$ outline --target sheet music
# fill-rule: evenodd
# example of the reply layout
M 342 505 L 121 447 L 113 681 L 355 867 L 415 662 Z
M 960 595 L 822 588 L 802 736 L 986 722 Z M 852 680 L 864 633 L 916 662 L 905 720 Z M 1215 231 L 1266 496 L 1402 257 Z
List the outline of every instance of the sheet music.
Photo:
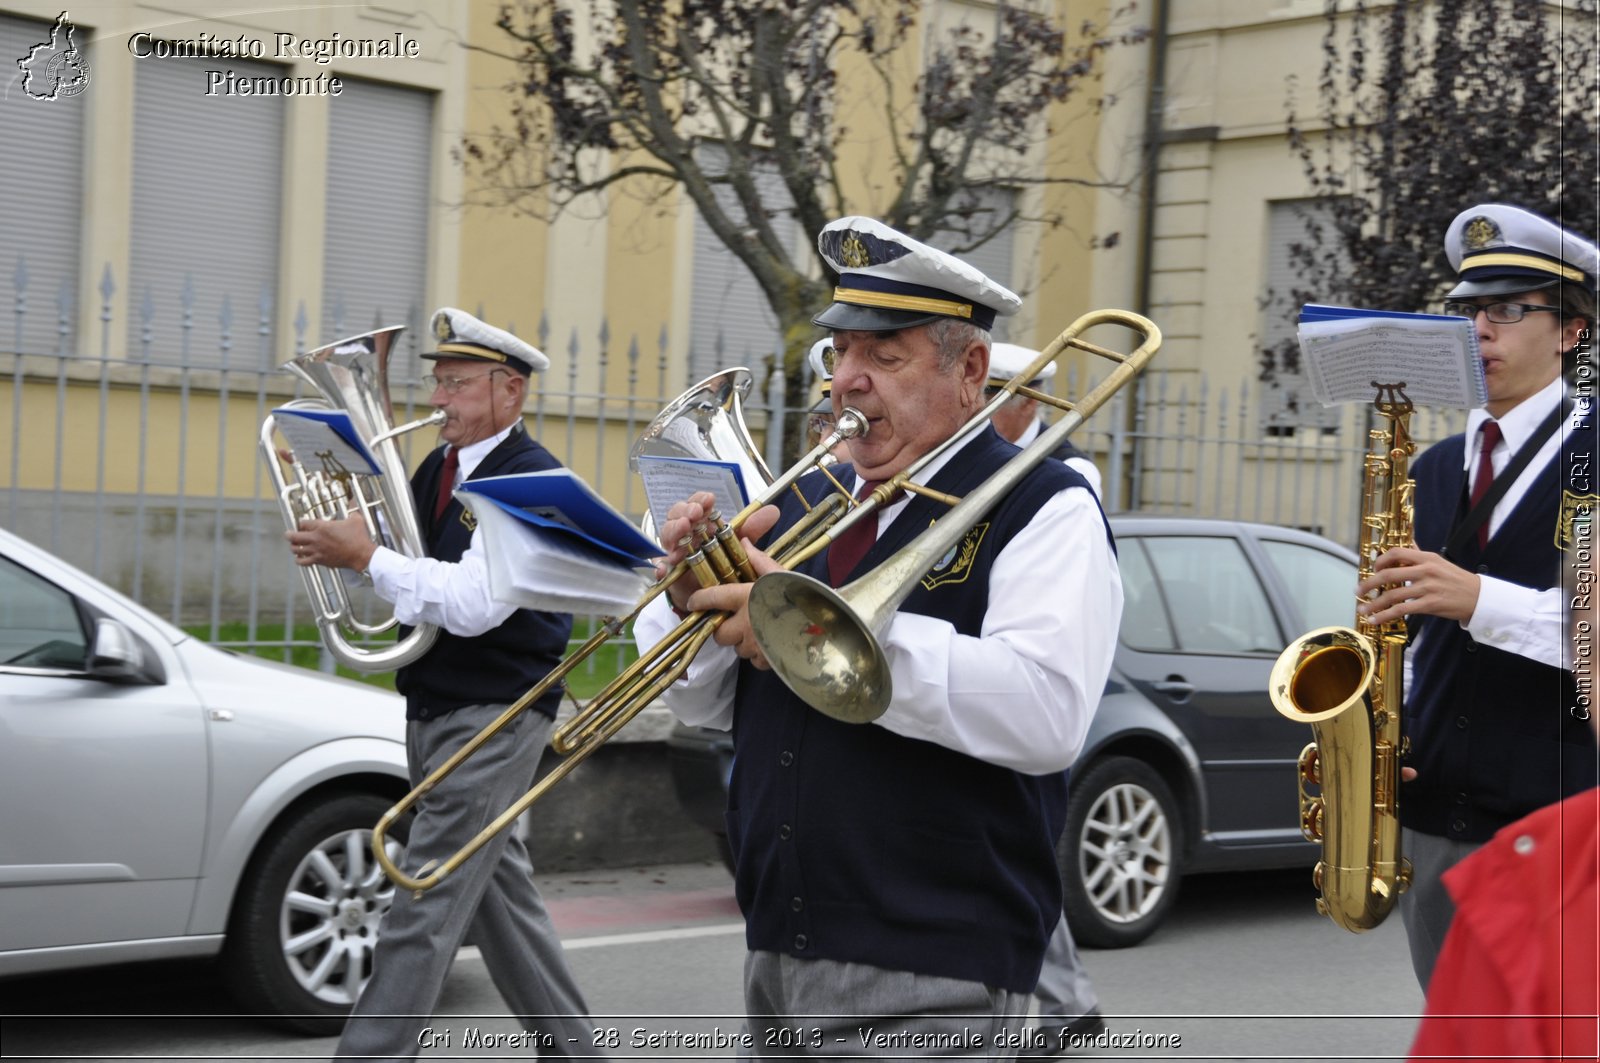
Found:
M 272 412 L 276 429 L 284 438 L 298 462 L 310 470 L 322 470 L 336 476 L 342 472 L 381 476 L 382 471 L 369 450 L 362 444 L 351 420 L 343 411 L 278 408 Z
M 1298 334 L 1306 372 L 1316 398 L 1325 406 L 1346 402 L 1373 402 L 1376 384 L 1404 384 L 1407 397 L 1417 406 L 1475 408 L 1488 401 L 1474 322 L 1462 317 L 1391 313 L 1343 308 L 1307 306 L 1302 313 Z
M 709 492 L 715 495 L 717 507 L 724 520 L 730 519 L 748 504 L 748 495 L 738 466 L 731 462 L 641 455 L 638 459 L 638 470 L 643 479 L 647 498 L 656 529 L 662 527 L 672 505 L 698 492 Z

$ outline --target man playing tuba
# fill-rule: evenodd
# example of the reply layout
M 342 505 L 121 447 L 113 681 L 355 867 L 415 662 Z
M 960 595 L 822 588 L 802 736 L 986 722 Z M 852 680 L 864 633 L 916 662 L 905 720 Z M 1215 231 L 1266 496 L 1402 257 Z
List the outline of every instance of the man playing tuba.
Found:
M 373 543 L 360 516 L 340 521 L 305 521 L 287 536 L 298 562 L 368 572 L 378 596 L 393 604 L 402 624 L 434 623 L 443 630 L 430 651 L 398 672 L 397 689 L 406 696 L 408 760 L 414 785 L 481 730 L 561 660 L 570 634 L 571 616 L 515 608 L 493 600 L 470 513 L 452 495 L 463 479 L 555 468 L 560 463 L 526 433 L 521 414 L 531 374 L 549 366 L 545 354 L 515 336 L 451 307 L 433 316 L 437 349 L 422 356 L 434 360 L 430 403 L 447 414 L 439 433 L 444 444 L 426 457 L 410 481 L 429 555 L 413 559 Z M 417 1055 L 446 975 L 469 929 L 505 1001 L 537 1037 L 541 1055 L 589 1055 L 593 1037 L 586 1004 L 568 968 L 559 940 L 534 883 L 528 852 L 520 836 L 507 830 L 439 887 L 415 896 L 400 889 L 382 922 L 371 976 L 339 1043 L 337 1055 L 407 1058 Z M 561 696 L 559 685 L 422 800 L 410 828 L 405 865 L 412 869 L 452 854 L 532 784 Z
M 1013 1056 L 1062 896 L 1053 850 L 1065 817 L 1065 773 L 1081 746 L 1110 667 L 1123 598 L 1111 535 L 1095 495 L 1080 475 L 1057 462 L 1037 464 L 913 589 L 880 636 L 893 673 L 894 699 L 874 724 L 846 724 L 809 708 L 769 671 L 748 623 L 749 583 L 701 587 L 687 575 L 643 610 L 635 626 L 642 647 L 656 643 L 674 623 L 673 611 L 714 610 L 731 614 L 666 700 L 681 720 L 735 732 L 728 835 L 736 860 L 736 892 L 748 925 L 745 989 L 752 1054 L 763 1056 L 892 1050 L 897 1056 L 975 1049 L 994 1059 Z M 849 444 L 853 464 L 838 473 L 846 487 L 873 487 L 948 443 L 913 481 L 952 496 L 967 493 L 1018 452 L 989 426 L 952 438 L 984 404 L 994 319 L 1017 310 L 1020 299 L 969 265 L 870 219 L 849 216 L 824 227 L 818 246 L 839 277 L 834 302 L 814 320 L 833 333 L 832 405 L 836 416 L 851 406 L 865 415 L 869 431 Z M 797 569 L 837 586 L 877 567 L 945 511 L 946 503 L 911 492 L 846 534 Z M 796 521 L 803 507 L 792 495 L 751 517 L 742 528 L 758 575 L 778 568 L 758 547 Z M 712 502 L 699 494 L 673 506 L 661 530 L 668 566 L 677 563 Z M 830 488 L 814 474 L 799 483 L 813 503 Z

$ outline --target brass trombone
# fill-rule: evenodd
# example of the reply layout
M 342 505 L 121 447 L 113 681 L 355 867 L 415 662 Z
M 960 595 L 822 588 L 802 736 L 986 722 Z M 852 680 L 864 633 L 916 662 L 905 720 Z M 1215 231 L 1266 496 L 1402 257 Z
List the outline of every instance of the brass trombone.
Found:
M 550 746 L 565 759 L 465 845 L 441 863 L 426 865 L 415 877 L 404 872 L 389 857 L 385 839 L 391 826 L 471 755 L 611 639 L 620 635 L 632 619 L 687 571 L 693 570 L 703 585 L 754 579 L 754 572 L 737 534 L 749 516 L 777 499 L 807 473 L 832 462 L 830 451 L 839 443 L 866 433 L 867 419 L 858 411 L 847 407 L 831 433 L 728 522 L 712 514 L 694 552 L 651 586 L 626 616 L 605 619 L 591 637 L 382 816 L 373 831 L 372 848 L 376 861 L 397 885 L 420 893 L 436 886 L 677 681 L 727 614 L 696 613 L 681 621 L 671 634 L 612 680 L 577 713 L 551 732 Z M 772 549 L 773 556 L 781 561 L 805 530 L 832 518 L 841 507 L 854 501 L 842 486 Z M 727 391 L 728 383 L 721 374 L 693 388 L 664 411 L 664 418 L 696 406 L 693 396 Z M 741 421 L 736 432 L 745 434 Z
M 841 483 L 772 544 L 768 554 L 783 567 L 791 569 L 821 551 L 856 520 L 872 519 L 897 489 L 929 494 L 956 507 L 933 527 L 954 533 L 953 545 L 1020 476 L 1040 460 L 1117 389 L 1139 372 L 1161 343 L 1155 324 L 1129 312 L 1109 310 L 1085 315 L 1066 330 L 947 441 L 920 458 L 909 469 L 858 502 Z M 680 544 L 699 548 L 649 588 L 627 617 L 606 620 L 591 638 L 386 813 L 373 830 L 373 856 L 398 886 L 420 892 L 437 885 L 676 682 L 728 614 L 693 612 L 552 733 L 550 746 L 566 759 L 457 851 L 437 864 L 430 862 L 415 877 L 400 870 L 387 855 L 385 839 L 391 825 L 494 735 L 612 637 L 616 637 L 645 606 L 690 569 L 702 585 L 752 580 L 755 576 L 736 534 L 750 516 L 788 491 L 803 476 L 830 463 L 829 453 L 839 442 L 866 435 L 867 421 L 858 411 L 846 407 L 832 432 L 726 524 L 713 515 L 696 539 Z M 991 479 L 1011 474 L 1005 484 L 992 488 L 986 483 L 965 500 L 951 499 L 909 481 L 911 477 L 989 419 L 1015 394 L 1025 394 L 1068 412 Z M 1118 363 L 1112 374 L 1077 405 L 1025 386 L 1068 346 L 1084 350 Z M 1079 333 L 1100 323 L 1124 324 L 1145 336 L 1143 344 L 1129 356 L 1078 339 Z M 882 713 L 857 697 L 812 697 L 800 695 L 821 712 L 846 722 L 865 722 Z M 785 584 L 768 582 L 780 576 L 816 583 L 789 571 L 763 576 L 754 586 L 777 588 L 777 595 L 764 594 L 762 599 L 782 609 Z M 887 705 L 887 670 L 864 681 Z M 946 544 L 919 565 L 909 579 L 914 582 L 949 548 Z M 864 660 L 859 654 L 830 655 L 830 662 L 854 668 Z M 830 625 L 839 612 L 830 604 L 816 618 Z M 898 554 L 879 570 L 906 568 Z M 853 685 L 849 676 L 841 675 L 841 689 Z M 807 634 L 806 644 L 816 649 L 816 639 Z M 926 532 L 908 550 L 924 544 Z M 854 620 L 846 601 L 842 613 Z M 789 674 L 778 672 L 793 687 Z M 752 591 L 752 622 L 756 615 Z
M 771 572 L 756 581 L 748 600 L 752 633 L 775 673 L 808 705 L 846 722 L 870 722 L 886 711 L 893 691 L 888 664 L 877 636 L 915 585 L 1022 477 L 1060 445 L 1070 432 L 1143 369 L 1163 341 L 1159 329 L 1149 320 L 1127 311 L 1105 310 L 1085 314 L 1061 333 L 1029 366 L 1009 382 L 996 402 L 1003 402 L 1017 391 L 1068 411 L 917 538 L 866 575 L 837 590 L 797 571 Z M 1076 404 L 1022 386 L 1070 346 L 1116 362 L 1111 374 Z M 1084 331 L 1101 324 L 1121 324 L 1142 335 L 1142 343 L 1127 356 L 1078 338 Z M 872 499 L 889 498 L 898 490 L 919 490 L 909 479 L 945 448 L 941 446 L 874 490 Z M 870 511 L 865 503 L 838 522 L 807 557 Z M 997 405 L 993 401 L 978 417 L 986 419 Z

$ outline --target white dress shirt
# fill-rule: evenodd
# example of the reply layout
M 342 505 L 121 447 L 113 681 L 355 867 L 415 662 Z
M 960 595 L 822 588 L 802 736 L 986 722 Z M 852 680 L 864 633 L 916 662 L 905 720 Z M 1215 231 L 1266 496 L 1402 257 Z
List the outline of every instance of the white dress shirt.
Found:
M 1076 456 L 1067 459 L 1065 464 L 1081 474 L 1088 481 L 1098 499 L 1103 497 L 1101 474 L 1094 462 L 1086 458 Z M 1042 420 L 1036 418 L 1014 443 L 1020 448 L 1024 448 L 1041 434 L 1046 425 Z
M 468 548 L 459 562 L 451 563 L 428 557 L 411 558 L 381 545 L 375 550 L 368 569 L 377 595 L 394 606 L 395 616 L 403 624 L 431 623 L 461 637 L 474 637 L 500 626 L 515 612 L 517 607 L 491 598 L 486 560 L 481 549 L 481 532 L 475 528 Z M 470 475 L 482 460 L 512 432 L 512 425 L 494 436 L 459 448 L 456 486 Z
M 1067 489 L 1052 496 L 996 557 L 990 575 L 989 603 L 978 638 L 959 634 L 948 620 L 898 611 L 878 637 L 890 666 L 893 692 L 888 710 L 873 724 L 1027 774 L 1044 774 L 1067 769 L 1078 756 L 1108 675 L 1122 610 L 1120 574 L 1097 502 L 1087 492 Z M 732 728 L 736 656 L 731 648 L 709 643 L 663 700 L 686 723 L 722 729 Z M 677 621 L 664 594 L 649 604 L 635 621 L 634 634 L 642 650 L 658 642 Z M 879 512 L 880 535 L 911 502 L 909 496 Z M 923 484 L 954 454 L 958 446 L 913 478 Z
M 1481 574 L 1479 598 L 1472 617 L 1462 625 L 1476 641 L 1556 667 L 1563 667 L 1566 632 L 1563 588 L 1534 589 Z M 1560 377 L 1497 420 L 1503 436 L 1489 456 L 1497 475 L 1515 454 L 1564 399 L 1564 382 Z M 1491 539 L 1543 470 L 1559 459 L 1562 444 L 1582 415 L 1576 407 L 1560 431 L 1553 433 L 1503 496 L 1497 501 L 1487 524 Z M 1468 484 L 1474 481 L 1479 449 L 1479 426 L 1491 416 L 1483 409 L 1473 409 L 1468 416 L 1464 452 Z M 1557 514 L 1547 516 L 1553 527 Z

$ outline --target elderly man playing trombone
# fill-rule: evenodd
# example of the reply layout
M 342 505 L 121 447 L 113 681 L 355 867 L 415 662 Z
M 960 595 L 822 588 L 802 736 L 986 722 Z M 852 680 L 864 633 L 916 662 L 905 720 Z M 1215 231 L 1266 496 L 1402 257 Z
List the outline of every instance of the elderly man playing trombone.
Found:
M 736 863 L 736 893 L 747 921 L 746 998 L 752 1054 L 1015 1055 L 1049 935 L 1060 915 L 1061 887 L 1053 850 L 1066 813 L 1065 771 L 1079 751 L 1108 673 L 1123 599 L 1111 534 L 1094 494 L 1080 475 L 1057 462 L 1040 462 L 919 580 L 880 635 L 895 691 L 886 711 L 872 723 L 847 723 L 811 709 L 773 675 L 751 629 L 747 583 L 703 587 L 686 575 L 642 611 L 635 626 L 642 647 L 661 640 L 679 612 L 711 610 L 730 614 L 666 700 L 685 722 L 733 730 L 736 745 L 727 825 Z M 822 253 L 840 275 L 834 303 L 814 320 L 834 333 L 832 402 L 841 424 L 853 408 L 866 422 L 839 480 L 852 490 L 889 480 L 930 454 L 911 481 L 948 496 L 966 495 L 1018 453 L 986 424 L 959 432 L 984 405 L 993 319 L 1018 309 L 1019 298 L 961 261 L 869 219 L 851 217 L 829 224 L 818 237 Z M 915 488 L 857 525 L 867 541 L 852 549 L 847 533 L 797 569 L 839 587 L 876 568 L 944 512 L 949 505 Z M 759 548 L 796 521 L 804 508 L 792 494 L 748 518 L 741 530 L 758 576 L 780 567 Z M 680 561 L 708 511 L 710 495 L 675 504 L 661 528 L 668 567 Z M 813 503 L 833 488 L 815 473 L 799 484 Z

